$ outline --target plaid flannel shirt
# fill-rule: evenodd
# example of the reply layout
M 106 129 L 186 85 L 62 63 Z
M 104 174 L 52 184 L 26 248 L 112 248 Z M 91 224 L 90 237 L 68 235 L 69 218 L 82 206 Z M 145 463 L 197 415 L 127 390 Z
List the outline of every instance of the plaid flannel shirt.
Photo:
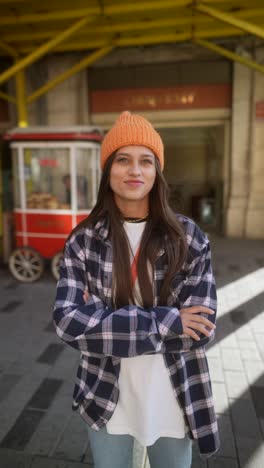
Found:
M 98 222 L 94 228 L 82 228 L 67 241 L 61 266 L 53 315 L 57 334 L 66 343 L 80 351 L 80 362 L 77 374 L 73 397 L 73 409 L 79 409 L 83 418 L 91 428 L 97 431 L 109 421 L 116 407 L 119 394 L 118 381 L 121 357 L 132 357 L 145 354 L 162 353 L 175 395 L 183 411 L 190 437 L 197 440 L 200 453 L 208 456 L 219 449 L 218 429 L 214 407 L 210 378 L 204 346 L 214 338 L 214 331 L 209 338 L 200 333 L 200 342 L 184 335 L 179 309 L 191 306 L 203 305 L 216 311 L 216 288 L 211 266 L 210 244 L 206 236 L 192 220 L 181 215 L 177 215 L 185 230 L 189 248 L 187 260 L 181 270 L 175 276 L 167 306 L 157 306 L 159 293 L 167 266 L 164 251 L 159 253 L 154 270 L 154 306 L 147 309 L 134 305 L 128 305 L 116 310 L 112 309 L 112 271 L 113 265 L 112 250 L 107 220 Z M 86 288 L 89 293 L 88 302 L 84 303 L 83 294 Z M 215 323 L 215 314 L 206 317 Z

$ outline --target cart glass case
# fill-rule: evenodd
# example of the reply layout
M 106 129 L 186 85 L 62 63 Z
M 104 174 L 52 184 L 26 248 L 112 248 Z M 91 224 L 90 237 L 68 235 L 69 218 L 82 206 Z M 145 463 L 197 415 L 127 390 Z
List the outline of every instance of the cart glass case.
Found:
M 7 134 L 4 138 L 10 141 L 13 166 L 13 179 L 15 212 L 16 242 L 18 256 L 23 259 L 26 251 L 28 257 L 30 252 L 42 258 L 54 259 L 62 250 L 66 239 L 74 227 L 88 215 L 95 204 L 100 180 L 100 144 L 102 137 L 100 130 L 86 127 L 57 128 L 37 128 L 16 129 Z M 25 280 L 22 273 L 16 272 L 18 279 Z M 16 269 L 16 265 L 13 261 L 13 270 L 13 274 Z M 19 264 L 28 265 L 27 260 Z

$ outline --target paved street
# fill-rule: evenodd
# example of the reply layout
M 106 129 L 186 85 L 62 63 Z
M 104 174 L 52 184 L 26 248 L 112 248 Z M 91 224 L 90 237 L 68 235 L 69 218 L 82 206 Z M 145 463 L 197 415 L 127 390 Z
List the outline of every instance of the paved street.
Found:
M 3 268 L 0 272 L 1 305 L 0 310 L 0 468 L 77 468 L 93 466 L 91 455 L 86 443 L 86 432 L 79 416 L 71 411 L 72 392 L 78 359 L 78 353 L 60 342 L 55 334 L 51 320 L 55 289 L 55 283 L 48 270 L 41 281 L 29 285 L 16 282 Z M 257 241 L 228 240 L 221 238 L 212 238 L 213 264 L 217 281 L 219 304 L 217 338 L 207 350 L 220 429 L 222 445 L 218 455 L 205 462 L 200 460 L 195 449 L 192 468 L 264 468 L 264 462 L 264 288 L 264 242 Z M 136 459 L 140 451 L 136 447 Z

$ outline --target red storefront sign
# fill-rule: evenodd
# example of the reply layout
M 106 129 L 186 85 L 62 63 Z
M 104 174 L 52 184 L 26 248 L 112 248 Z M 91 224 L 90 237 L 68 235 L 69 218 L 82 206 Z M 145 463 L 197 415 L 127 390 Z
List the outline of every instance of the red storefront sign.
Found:
M 92 113 L 120 112 L 127 109 L 129 110 L 146 111 L 152 110 L 193 109 L 218 108 L 231 108 L 231 86 L 228 84 L 213 84 L 211 85 L 189 85 L 165 88 L 151 88 L 107 90 L 96 90 L 91 92 L 90 99 Z
M 264 101 L 260 101 L 256 103 L 256 119 L 259 120 L 264 120 Z

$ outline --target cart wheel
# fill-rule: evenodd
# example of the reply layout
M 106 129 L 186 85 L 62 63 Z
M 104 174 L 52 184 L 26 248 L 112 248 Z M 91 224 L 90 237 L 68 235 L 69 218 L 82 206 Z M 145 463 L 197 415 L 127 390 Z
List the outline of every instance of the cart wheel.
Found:
M 63 256 L 63 252 L 60 251 L 52 258 L 51 263 L 51 270 L 54 277 L 58 282 L 59 276 L 59 272 L 60 262 Z
M 14 277 L 18 280 L 22 282 L 33 282 L 39 279 L 43 273 L 44 267 L 44 262 L 42 258 L 39 253 L 35 250 L 31 248 L 27 247 L 21 247 L 14 250 L 9 258 L 9 268 Z

